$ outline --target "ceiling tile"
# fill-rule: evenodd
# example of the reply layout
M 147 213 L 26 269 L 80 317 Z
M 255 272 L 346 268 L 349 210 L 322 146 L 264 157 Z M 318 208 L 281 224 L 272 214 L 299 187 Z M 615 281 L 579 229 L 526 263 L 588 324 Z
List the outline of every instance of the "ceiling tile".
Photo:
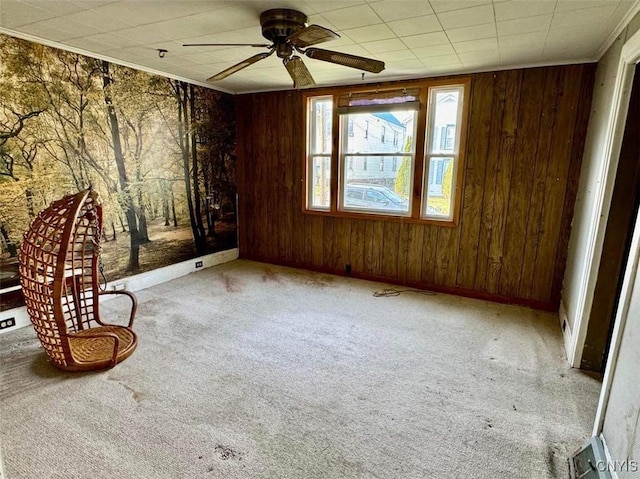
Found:
M 385 62 L 392 62 L 399 61 L 403 60 L 416 59 L 416 55 L 410 50 L 405 49 L 389 52 L 380 53 L 375 55 L 375 58 Z
M 620 0 L 558 0 L 555 10 L 556 13 L 560 12 L 564 12 L 589 8 L 607 6 L 616 6 L 620 4 Z M 631 4 L 634 3 L 627 0 L 623 0 Z
M 304 5 L 309 7 L 313 9 L 317 13 L 321 13 L 335 10 L 342 9 L 364 4 L 366 2 L 363 0 L 326 0 L 328 1 L 320 0 L 305 0 Z
M 32 23 L 43 21 L 55 17 L 55 13 L 27 5 L 14 0 L 0 0 L 0 26 L 7 28 L 14 28 Z
M 389 22 L 388 25 L 398 37 L 403 37 L 433 32 L 441 31 L 442 28 L 436 16 L 434 15 L 428 15 L 408 19 Z
M 381 40 L 377 41 L 362 43 L 361 46 L 370 53 L 374 54 L 387 52 L 392 51 L 397 51 L 406 48 L 405 44 L 398 38 L 393 38 L 391 39 Z
M 493 52 L 487 51 L 485 52 L 473 52 L 459 53 L 458 55 L 462 63 L 465 68 L 488 70 L 500 64 L 499 52 Z
M 62 16 L 67 15 L 91 8 L 90 2 L 86 2 L 83 4 L 75 3 L 69 0 L 20 0 L 23 4 L 38 8 L 43 9 L 57 16 Z M 5 0 L 2 0 L 2 6 L 4 9 Z
M 63 44 L 73 47 L 92 52 L 102 53 L 113 49 L 113 45 L 110 44 L 89 39 L 85 37 L 75 38 L 76 39 L 65 40 Z
M 84 37 L 91 41 L 95 41 L 112 45 L 114 49 L 115 48 L 124 48 L 133 47 L 141 44 L 141 43 L 133 39 L 125 37 L 116 33 L 101 33 L 99 34 L 92 35 Z
M 458 42 L 452 44 L 454 48 L 457 53 L 477 52 L 482 51 L 498 51 L 498 45 L 497 38 L 490 38 L 488 39 L 476 40 L 472 41 Z
M 342 32 L 355 42 L 359 43 L 390 39 L 391 38 L 395 38 L 395 34 L 384 24 L 377 24 L 379 25 L 374 25 L 345 30 Z
M 449 39 L 443 31 L 405 37 L 402 38 L 403 43 L 407 45 L 410 48 L 414 48 L 434 45 L 445 44 L 449 43 Z
M 369 5 L 365 4 L 361 5 L 324 12 L 323 16 L 339 29 L 347 29 L 382 23 L 382 21 Z
M 548 31 L 553 15 L 541 15 L 543 16 L 538 16 L 499 22 L 497 24 L 497 31 L 499 36 L 533 32 Z
M 456 52 L 451 44 L 445 44 L 441 45 L 435 45 L 433 46 L 416 48 L 412 50 L 416 57 L 421 59 L 430 57 L 446 55 L 455 55 Z
M 94 8 L 97 12 L 102 13 L 108 18 L 112 18 L 127 23 L 138 25 L 148 24 L 197 14 L 211 10 L 233 5 L 233 2 L 223 2 L 203 0 L 191 0 L 187 1 L 179 0 L 155 0 L 151 1 L 143 0 L 127 0 L 113 3 Z M 255 15 L 260 15 L 258 10 Z M 256 7 L 257 5 L 262 2 L 256 2 Z
M 496 37 L 496 27 L 494 23 L 479 25 L 454 29 L 449 29 L 446 33 L 450 41 L 453 42 L 467 41 L 488 38 Z
M 67 21 L 78 22 L 100 31 L 118 30 L 131 27 L 133 25 L 120 20 L 107 17 L 102 13 L 89 9 L 65 16 L 63 20 Z
M 556 12 L 551 23 L 551 29 L 564 28 L 579 25 L 587 25 L 601 23 L 609 18 L 614 12 L 617 6 L 615 5 L 608 5 L 604 6 L 563 12 Z
M 512 0 L 494 4 L 494 6 L 496 21 L 503 21 L 547 14 L 553 14 L 556 4 L 556 0 L 538 0 L 534 1 L 528 0 Z
M 460 10 L 482 5 L 491 4 L 491 0 L 430 0 L 430 3 L 433 9 L 436 13 Z
M 458 28 L 494 22 L 494 11 L 492 5 L 483 5 L 481 6 L 446 12 L 437 14 L 439 20 L 443 28 L 446 30 L 454 28 Z
M 417 1 L 409 0 L 403 1 L 383 0 L 370 5 L 383 21 L 387 22 L 431 14 L 434 13 L 428 1 L 423 0 Z
M 42 22 L 38 22 L 20 27 L 19 31 L 36 37 L 43 38 L 57 42 L 69 39 L 78 36 L 69 31 L 62 30 L 48 25 Z
M 527 33 L 511 35 L 506 35 L 498 37 L 498 41 L 501 51 L 503 48 L 516 49 L 520 47 L 526 47 L 532 45 L 539 45 L 544 46 L 548 32 L 544 31 L 542 32 Z
M 423 64 L 427 67 L 431 67 L 461 64 L 457 54 L 450 54 L 448 55 L 442 55 L 430 57 L 425 57 L 421 59 Z

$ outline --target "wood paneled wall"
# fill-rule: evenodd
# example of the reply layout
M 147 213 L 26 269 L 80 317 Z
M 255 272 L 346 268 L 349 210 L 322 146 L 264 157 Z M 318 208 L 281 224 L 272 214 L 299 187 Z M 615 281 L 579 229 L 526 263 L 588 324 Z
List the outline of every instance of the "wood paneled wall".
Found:
M 471 102 L 460 221 L 456 227 L 311 215 L 302 212 L 305 141 L 302 94 L 297 91 L 250 94 L 237 97 L 239 220 L 240 257 L 345 275 L 345 265 L 351 265 L 351 275 L 488 299 L 524 304 L 545 309 L 554 309 L 558 307 L 594 78 L 595 64 L 538 68 L 474 74 L 472 78 Z

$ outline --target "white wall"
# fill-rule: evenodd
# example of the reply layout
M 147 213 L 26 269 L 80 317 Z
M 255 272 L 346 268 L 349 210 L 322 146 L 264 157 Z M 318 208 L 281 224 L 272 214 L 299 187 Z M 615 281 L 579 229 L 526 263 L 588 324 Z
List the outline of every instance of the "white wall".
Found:
M 561 301 L 561 314 L 567 322 L 565 343 L 567 347 L 567 355 L 572 367 L 579 367 L 586 331 L 586 322 L 589 318 L 597 276 L 611 197 L 611 191 L 614 183 L 617 158 L 609 162 L 606 152 L 608 128 L 613 107 L 612 101 L 622 47 L 628 38 L 634 34 L 640 26 L 640 15 L 636 15 L 617 38 L 599 62 L 597 67 L 591 111 L 582 163 L 581 173 L 576 201 Z

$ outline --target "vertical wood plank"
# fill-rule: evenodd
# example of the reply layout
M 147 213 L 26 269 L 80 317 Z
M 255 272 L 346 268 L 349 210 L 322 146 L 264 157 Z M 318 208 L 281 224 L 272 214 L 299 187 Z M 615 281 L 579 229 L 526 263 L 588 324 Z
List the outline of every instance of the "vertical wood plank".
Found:
M 506 100 L 507 72 L 499 72 L 495 74 L 494 98 L 492 105 L 491 124 L 489 132 L 489 145 L 488 149 L 483 200 L 475 278 L 475 289 L 479 291 L 487 291 L 487 269 L 489 265 L 491 239 L 494 226 L 494 206 L 496 198 L 497 180 L 497 171 L 499 163 L 502 124 Z
M 406 275 L 407 281 L 413 282 L 417 282 L 421 281 L 423 246 L 424 242 L 423 239 L 424 227 L 421 225 L 411 225 L 409 228 L 409 242 L 407 250 L 407 260 Z
M 489 141 L 489 137 L 487 133 L 490 129 L 493 97 L 494 93 L 494 76 L 491 72 L 474 75 L 472 86 L 472 91 L 468 137 L 463 199 L 460 224 L 460 238 L 457 265 L 457 274 L 456 285 L 468 289 L 474 289 L 483 199 Z
M 524 70 L 520 107 L 520 116 L 516 139 L 513 167 L 511 177 L 511 193 L 509 197 L 508 213 L 506 220 L 502 263 L 505 267 L 501 268 L 499 294 L 506 296 L 517 296 L 521 276 L 528 217 L 530 210 L 530 201 L 532 184 L 535 167 L 537 161 L 538 137 L 541 126 L 541 117 L 544 93 L 545 68 L 536 68 Z
M 539 239 L 541 230 L 542 212 L 547 174 L 551 153 L 551 144 L 554 133 L 560 77 L 560 68 L 545 68 L 545 82 L 543 104 L 540 119 L 540 133 L 538 137 L 537 150 L 529 207 L 530 211 L 528 217 L 521 277 L 518 298 L 530 298 L 535 278 L 535 265 L 538 254 Z
M 488 252 L 487 273 L 485 285 L 485 290 L 491 293 L 497 293 L 499 289 L 500 274 L 502 269 L 502 259 L 504 243 L 506 219 L 509 210 L 508 205 L 511 187 L 510 183 L 520 108 L 520 94 L 522 82 L 522 70 L 515 70 L 507 73 L 507 83 L 506 98 L 510 99 L 505 104 L 501 132 L 501 139 L 498 162 L 496 164 L 492 230 Z
M 306 230 L 307 222 L 305 219 L 307 215 L 302 214 L 303 189 L 305 170 L 305 160 L 306 147 L 304 129 L 304 110 L 305 106 L 302 99 L 302 95 L 298 94 L 295 98 L 292 108 L 291 115 L 293 119 L 292 124 L 292 128 L 290 136 L 292 144 L 291 148 L 292 156 L 290 159 L 293 165 L 292 192 L 291 203 L 288 204 L 291 211 L 292 219 L 291 227 L 292 231 L 292 246 L 293 250 L 292 255 L 294 263 L 299 264 L 304 264 L 308 262 L 305 252 L 305 239 L 310 233 Z
M 344 272 L 346 266 L 349 262 L 351 228 L 351 220 L 344 218 L 336 218 L 334 227 L 335 239 L 334 259 L 333 260 L 332 266 L 335 271 Z
M 422 259 L 421 274 L 420 275 L 421 281 L 430 284 L 435 284 L 435 272 L 437 243 L 437 235 L 438 227 L 429 225 L 423 225 Z
M 366 226 L 365 222 L 362 220 L 351 220 L 350 241 L 350 262 L 353 273 L 366 273 L 365 264 L 365 248 Z
M 400 281 L 405 282 L 407 281 L 407 262 L 409 258 L 409 249 L 412 225 L 408 223 L 401 223 L 399 230 L 399 239 L 397 263 L 397 277 Z
M 535 267 L 535 281 L 532 292 L 532 299 L 546 300 L 551 297 L 551 290 L 556 259 L 560 228 L 567 184 L 567 178 L 571 160 L 571 154 L 574 138 L 574 134 L 580 91 L 583 65 L 572 65 L 563 67 L 561 79 L 561 92 L 558 98 L 557 109 L 558 113 L 556 119 L 552 144 L 553 155 L 548 168 L 543 211 L 542 226 L 539 249 L 545 253 L 538 256 Z
M 333 269 L 336 245 L 335 246 L 336 241 L 334 227 L 335 219 L 331 217 L 323 217 L 323 251 L 322 266 L 326 269 Z
M 394 278 L 398 277 L 399 234 L 400 223 L 383 222 L 383 236 L 382 263 L 381 272 L 383 276 Z

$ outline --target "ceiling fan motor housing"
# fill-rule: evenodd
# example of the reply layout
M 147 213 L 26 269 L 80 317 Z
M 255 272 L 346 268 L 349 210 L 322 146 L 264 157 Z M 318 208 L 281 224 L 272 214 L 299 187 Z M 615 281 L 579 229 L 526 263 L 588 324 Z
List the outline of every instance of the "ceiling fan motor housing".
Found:
M 287 37 L 304 28 L 307 22 L 307 16 L 303 13 L 295 10 L 285 9 L 271 9 L 263 12 L 260 16 L 260 21 L 262 29 L 262 36 L 276 44 L 286 43 Z

